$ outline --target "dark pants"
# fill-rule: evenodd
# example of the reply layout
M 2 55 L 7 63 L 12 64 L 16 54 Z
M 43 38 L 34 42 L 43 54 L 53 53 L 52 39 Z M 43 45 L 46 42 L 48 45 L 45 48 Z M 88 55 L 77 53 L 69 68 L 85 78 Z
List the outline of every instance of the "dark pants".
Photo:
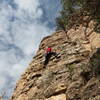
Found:
M 45 54 L 45 58 L 44 65 L 47 65 L 52 55 L 56 57 L 57 59 L 57 53 L 55 52 L 50 52 Z

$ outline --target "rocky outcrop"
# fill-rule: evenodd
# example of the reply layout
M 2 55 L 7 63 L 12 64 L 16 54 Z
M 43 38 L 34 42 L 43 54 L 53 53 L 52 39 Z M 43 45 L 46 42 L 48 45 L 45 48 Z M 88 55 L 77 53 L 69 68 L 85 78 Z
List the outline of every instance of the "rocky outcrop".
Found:
M 87 36 L 88 40 L 85 39 L 84 32 L 85 27 L 83 27 L 80 25 L 81 26 L 76 29 L 70 29 L 67 34 L 69 37 L 68 39 L 64 31 L 59 31 L 54 33 L 50 36 L 46 37 L 42 40 L 40 44 L 39 49 L 36 54 L 36 56 L 34 56 L 32 61 L 29 65 L 29 66 L 26 70 L 22 75 L 20 80 L 18 81 L 12 97 L 11 96 L 11 100 L 100 100 L 100 75 L 99 77 L 100 71 L 100 34 L 95 33 L 94 31 L 90 34 L 91 29 L 93 28 L 89 27 L 87 30 L 87 34 L 91 35 Z M 53 50 L 61 54 L 61 56 L 58 60 L 54 57 L 51 58 L 48 65 L 44 69 L 43 65 L 44 57 L 44 51 L 46 46 L 52 46 Z

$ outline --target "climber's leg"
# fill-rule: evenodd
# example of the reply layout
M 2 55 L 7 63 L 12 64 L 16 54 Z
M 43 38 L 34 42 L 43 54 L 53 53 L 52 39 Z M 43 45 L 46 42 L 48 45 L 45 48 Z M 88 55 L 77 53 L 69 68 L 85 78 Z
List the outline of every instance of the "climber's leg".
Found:
M 55 52 L 51 52 L 51 55 L 56 56 L 54 57 L 59 58 L 61 56 L 57 56 L 59 55 Z
M 49 61 L 50 57 L 50 54 L 49 53 L 45 55 L 45 58 L 44 65 L 47 65 Z
M 47 63 L 47 54 L 46 52 L 44 59 L 45 57 L 44 64 L 45 66 Z

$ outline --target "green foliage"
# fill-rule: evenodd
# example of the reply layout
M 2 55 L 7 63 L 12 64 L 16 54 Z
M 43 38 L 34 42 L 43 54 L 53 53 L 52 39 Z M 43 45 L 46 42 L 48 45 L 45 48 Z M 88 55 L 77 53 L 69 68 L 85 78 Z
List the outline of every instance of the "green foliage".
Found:
M 65 66 L 68 68 L 68 72 L 70 73 L 70 77 L 71 79 L 74 73 L 75 64 L 70 64 Z
M 98 48 L 96 52 L 97 53 L 94 53 L 90 60 L 90 62 L 92 65 L 92 66 L 94 73 L 98 74 L 99 73 L 100 75 L 100 48 Z
M 68 64 L 68 70 L 69 68 L 70 72 L 73 72 L 75 64 L 74 66 L 74 64 L 70 64 L 69 66 Z
M 61 18 L 61 16 L 57 18 L 56 19 L 57 30 L 66 30 L 66 26 L 68 23 L 66 16 L 62 16 Z
M 57 19 L 56 17 L 57 29 L 58 30 L 63 29 L 61 30 L 66 30 L 66 28 L 68 24 L 69 19 L 69 15 L 71 15 L 74 11 L 73 7 L 71 6 L 73 6 L 73 2 L 70 2 L 73 0 L 61 0 L 62 7 L 62 11 L 60 11 L 60 15 Z
M 98 23 L 100 24 L 100 0 L 61 0 L 62 8 L 62 10 L 60 12 L 60 16 L 56 18 L 57 28 L 57 30 L 61 29 L 66 30 L 66 28 L 71 28 L 74 24 L 79 23 L 79 19 L 82 21 L 80 18 L 80 16 L 90 16 L 91 18 L 92 19 L 93 19 Z

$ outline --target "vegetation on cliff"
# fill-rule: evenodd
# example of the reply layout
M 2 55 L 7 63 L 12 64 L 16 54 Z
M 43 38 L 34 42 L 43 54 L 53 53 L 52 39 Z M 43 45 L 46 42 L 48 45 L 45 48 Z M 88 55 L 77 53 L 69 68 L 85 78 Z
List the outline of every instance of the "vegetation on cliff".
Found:
M 99 28 L 100 30 L 100 5 L 99 7 L 100 3 L 100 0 L 61 0 L 62 8 L 62 10 L 60 12 L 60 16 L 56 18 L 56 22 L 57 28 L 55 29 L 60 30 L 65 30 L 71 28 L 72 26 L 76 26 L 80 24 L 83 24 L 85 21 L 85 27 L 88 27 L 88 23 L 92 20 L 94 20 L 96 22 L 95 29 L 96 31 L 100 31 Z

